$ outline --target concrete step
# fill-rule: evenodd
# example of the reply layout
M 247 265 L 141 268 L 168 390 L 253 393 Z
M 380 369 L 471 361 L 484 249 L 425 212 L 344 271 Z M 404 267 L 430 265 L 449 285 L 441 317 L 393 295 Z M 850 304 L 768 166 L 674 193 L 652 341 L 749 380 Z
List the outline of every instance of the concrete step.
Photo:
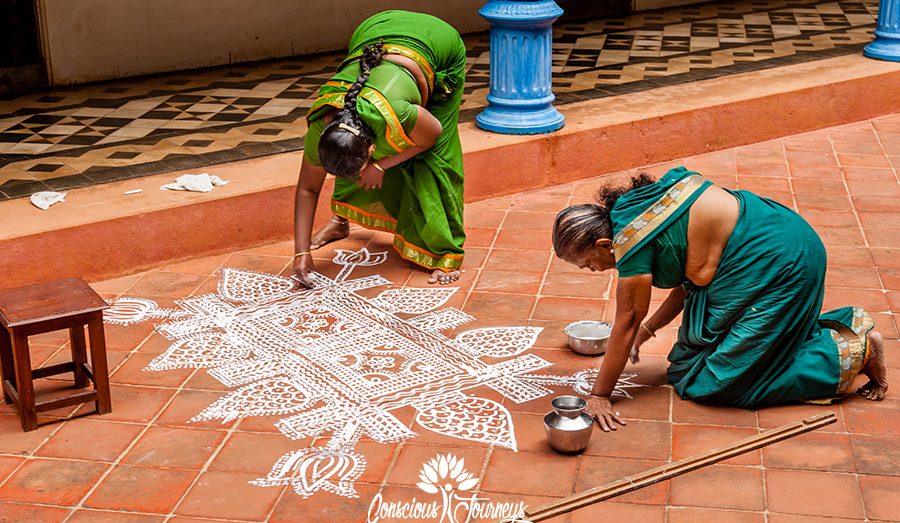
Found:
M 900 112 L 900 64 L 870 60 L 856 54 L 562 105 L 568 124 L 559 132 L 550 135 L 514 136 L 485 133 L 470 123 L 460 124 L 466 173 L 466 202 L 471 202 L 760 141 Z M 71 276 L 95 280 L 141 271 L 166 263 L 292 238 L 294 189 L 302 153 L 289 153 L 202 168 L 231 182 L 209 193 L 168 192 L 158 188 L 184 172 L 176 172 L 68 191 L 66 201 L 41 212 L 25 198 L 0 202 L 0 267 L 4 268 L 3 288 Z M 325 184 L 317 217 L 326 220 L 330 183 Z M 132 189 L 144 189 L 140 194 L 124 195 Z

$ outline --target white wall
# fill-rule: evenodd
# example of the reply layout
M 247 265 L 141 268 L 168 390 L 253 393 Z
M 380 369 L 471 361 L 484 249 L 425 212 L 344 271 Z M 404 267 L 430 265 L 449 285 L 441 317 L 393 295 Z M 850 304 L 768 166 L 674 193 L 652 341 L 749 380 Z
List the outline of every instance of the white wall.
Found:
M 52 84 L 57 85 L 288 56 L 339 49 L 345 46 L 354 28 L 368 16 L 382 10 L 396 8 L 429 12 L 446 20 L 462 32 L 485 30 L 487 25 L 477 12 L 485 0 L 454 0 L 439 2 L 408 0 L 38 0 L 44 51 Z
M 51 85 L 59 85 L 305 54 L 344 48 L 357 23 L 378 11 L 389 9 L 405 9 L 427 12 L 443 18 L 463 33 L 488 29 L 487 23 L 476 13 L 485 0 L 108 0 L 37 0 L 43 49 Z M 633 0 L 635 9 L 640 10 L 697 2 L 693 0 Z

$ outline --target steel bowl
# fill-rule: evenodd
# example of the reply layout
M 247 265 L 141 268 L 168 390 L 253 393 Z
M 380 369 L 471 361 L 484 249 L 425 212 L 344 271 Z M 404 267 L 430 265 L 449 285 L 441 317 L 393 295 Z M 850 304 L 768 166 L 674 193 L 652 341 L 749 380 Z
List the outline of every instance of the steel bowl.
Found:
M 612 331 L 612 327 L 609 323 L 587 320 L 570 323 L 566 328 L 565 332 L 568 338 L 568 345 L 573 352 L 584 355 L 601 355 L 605 353 L 607 343 Z

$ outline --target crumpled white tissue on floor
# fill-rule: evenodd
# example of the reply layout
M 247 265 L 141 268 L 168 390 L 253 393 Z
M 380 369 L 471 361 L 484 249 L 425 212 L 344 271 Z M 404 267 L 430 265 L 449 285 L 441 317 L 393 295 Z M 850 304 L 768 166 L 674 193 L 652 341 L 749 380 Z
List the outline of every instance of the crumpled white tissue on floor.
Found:
M 215 186 L 222 186 L 229 182 L 215 175 L 211 176 L 207 173 L 200 174 L 186 174 L 178 177 L 175 182 L 161 186 L 161 190 L 179 190 L 199 192 L 211 192 Z
M 50 206 L 65 200 L 66 193 L 62 193 L 51 191 L 43 191 L 32 194 L 30 198 L 31 203 L 43 210 L 47 210 Z

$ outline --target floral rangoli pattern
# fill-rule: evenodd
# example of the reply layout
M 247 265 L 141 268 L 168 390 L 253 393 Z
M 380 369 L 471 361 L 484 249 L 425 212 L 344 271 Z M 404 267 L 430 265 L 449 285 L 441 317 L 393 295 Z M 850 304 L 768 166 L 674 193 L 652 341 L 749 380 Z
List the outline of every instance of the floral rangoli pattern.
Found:
M 279 458 L 267 476 L 253 482 L 259 486 L 290 485 L 304 498 L 322 490 L 349 497 L 356 496 L 354 483 L 365 469 L 366 458 L 354 449 L 363 435 L 381 443 L 400 442 L 417 435 L 391 412 L 412 406 L 418 426 L 450 437 L 482 442 L 516 450 L 515 430 L 509 411 L 499 402 L 465 393 L 468 389 L 485 385 L 517 404 L 551 395 L 550 386 L 567 386 L 582 394 L 588 394 L 597 369 L 562 375 L 536 373 L 552 364 L 526 351 L 534 345 L 541 328 L 520 326 L 471 329 L 451 338 L 441 333 L 475 319 L 455 308 L 441 308 L 457 289 L 451 288 L 389 288 L 374 298 L 361 297 L 358 291 L 392 284 L 379 275 L 350 279 L 353 268 L 382 264 L 388 253 L 372 253 L 364 248 L 357 252 L 338 250 L 333 262 L 342 268 L 334 280 L 315 273 L 313 289 L 301 286 L 297 279 L 230 268 L 221 270 L 218 291 L 177 301 L 178 309 L 160 308 L 154 301 L 138 298 L 120 298 L 104 316 L 109 323 L 127 325 L 153 319 L 162 320 L 155 328 L 173 344 L 146 367 L 153 372 L 179 368 L 203 368 L 224 385 L 234 388 L 192 419 L 229 421 L 250 416 L 282 416 L 275 426 L 288 438 L 329 437 L 325 445 L 299 449 Z M 631 382 L 635 374 L 624 374 L 614 394 L 629 398 L 627 388 L 640 386 Z

